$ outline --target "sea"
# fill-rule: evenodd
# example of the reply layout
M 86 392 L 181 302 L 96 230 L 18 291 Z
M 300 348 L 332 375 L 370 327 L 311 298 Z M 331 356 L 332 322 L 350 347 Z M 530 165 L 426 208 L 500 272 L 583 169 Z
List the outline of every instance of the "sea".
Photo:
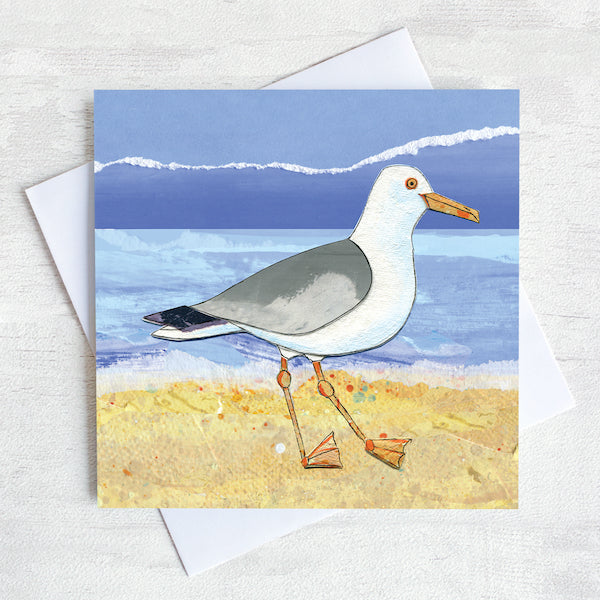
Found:
M 169 364 L 169 355 L 187 356 L 192 364 L 202 365 L 249 366 L 257 359 L 278 362 L 278 351 L 269 344 L 248 334 L 238 334 L 195 341 L 170 342 L 150 337 L 156 327 L 142 321 L 142 316 L 173 307 L 201 302 L 265 267 L 304 250 L 348 237 L 351 231 L 343 229 L 96 229 L 96 291 L 97 365 L 99 370 L 159 370 Z M 395 338 L 381 347 L 349 357 L 333 357 L 326 360 L 327 368 L 346 368 L 353 365 L 410 366 L 422 360 L 434 364 L 467 366 L 502 364 L 516 365 L 518 358 L 518 229 L 442 230 L 416 228 L 413 238 L 417 279 L 417 295 L 413 309 L 404 327 Z

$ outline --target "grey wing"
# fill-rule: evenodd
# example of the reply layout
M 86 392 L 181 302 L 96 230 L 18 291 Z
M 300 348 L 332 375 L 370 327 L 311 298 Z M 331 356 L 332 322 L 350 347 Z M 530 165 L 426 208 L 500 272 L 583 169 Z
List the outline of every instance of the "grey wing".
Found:
M 262 270 L 206 301 L 192 306 L 196 311 L 235 323 L 283 334 L 301 334 L 313 331 L 342 316 L 363 300 L 370 288 L 372 279 L 371 268 L 362 250 L 352 240 L 346 239 L 309 250 L 285 259 Z

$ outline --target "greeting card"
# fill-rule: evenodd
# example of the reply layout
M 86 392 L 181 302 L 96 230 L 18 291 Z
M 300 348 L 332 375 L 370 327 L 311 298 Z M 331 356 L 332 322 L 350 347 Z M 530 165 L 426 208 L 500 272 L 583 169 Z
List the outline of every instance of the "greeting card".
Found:
M 518 362 L 518 93 L 510 91 L 100 91 L 95 98 L 95 144 L 98 496 L 100 506 L 326 508 L 511 508 L 517 506 Z

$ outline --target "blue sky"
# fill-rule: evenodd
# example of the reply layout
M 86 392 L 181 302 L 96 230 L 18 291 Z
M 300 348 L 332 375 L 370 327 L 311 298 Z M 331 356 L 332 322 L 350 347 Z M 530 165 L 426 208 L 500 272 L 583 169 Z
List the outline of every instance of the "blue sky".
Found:
M 167 163 L 172 161 L 187 164 L 222 164 L 232 162 L 287 162 L 322 168 L 350 165 L 368 156 L 425 136 L 451 133 L 467 129 L 519 125 L 518 90 L 349 91 L 117 91 L 95 91 L 95 161 L 106 162 L 128 156 L 139 156 Z

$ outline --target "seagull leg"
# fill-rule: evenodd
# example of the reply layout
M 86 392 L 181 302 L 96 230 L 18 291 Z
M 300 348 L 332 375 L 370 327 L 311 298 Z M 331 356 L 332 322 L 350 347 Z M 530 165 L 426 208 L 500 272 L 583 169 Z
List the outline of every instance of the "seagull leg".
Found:
M 334 387 L 324 377 L 320 361 L 313 361 L 313 365 L 318 379 L 318 390 L 321 395 L 328 398 L 345 419 L 354 432 L 365 444 L 365 450 L 371 455 L 393 468 L 400 469 L 404 456 L 404 446 L 412 440 L 405 439 L 367 439 L 352 417 L 336 396 Z
M 355 422 L 352 417 L 338 399 L 335 394 L 335 390 L 329 382 L 325 380 L 320 362 L 321 361 L 313 361 L 313 365 L 318 379 L 318 390 L 321 395 L 329 399 L 345 419 L 356 435 L 364 442 L 367 438 Z
M 293 401 L 289 388 L 291 381 L 291 375 L 287 369 L 287 359 L 282 356 L 281 359 L 281 367 L 277 379 L 278 384 L 283 390 L 294 429 L 302 461 L 304 461 L 306 455 L 303 441 L 299 427 Z
M 282 356 L 280 372 L 277 377 L 277 382 L 282 389 L 284 394 L 292 422 L 301 457 L 301 462 L 304 468 L 342 468 L 339 456 L 339 452 L 332 432 L 322 440 L 320 444 L 308 455 L 306 455 L 305 449 L 289 387 L 291 383 L 291 375 L 287 368 L 287 359 Z

